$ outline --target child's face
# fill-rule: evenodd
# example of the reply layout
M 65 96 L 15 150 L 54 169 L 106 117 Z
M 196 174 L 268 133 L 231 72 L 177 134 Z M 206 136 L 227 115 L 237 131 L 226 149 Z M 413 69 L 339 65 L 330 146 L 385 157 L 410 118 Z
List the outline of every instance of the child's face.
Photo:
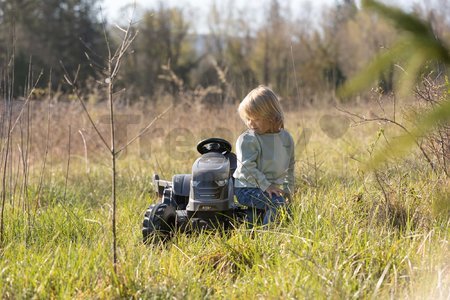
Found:
M 246 123 L 247 127 L 252 130 L 259 134 L 271 133 L 276 132 L 274 128 L 273 123 L 266 119 L 258 118 L 247 118 Z

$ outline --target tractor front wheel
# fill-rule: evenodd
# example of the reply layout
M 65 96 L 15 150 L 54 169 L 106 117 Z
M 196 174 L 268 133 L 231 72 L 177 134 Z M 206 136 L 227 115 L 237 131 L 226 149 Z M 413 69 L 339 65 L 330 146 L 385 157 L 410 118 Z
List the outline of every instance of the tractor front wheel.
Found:
M 175 209 L 170 205 L 163 203 L 151 204 L 145 213 L 142 230 L 143 238 L 144 243 L 164 241 L 168 240 L 173 234 L 175 230 L 176 214 Z

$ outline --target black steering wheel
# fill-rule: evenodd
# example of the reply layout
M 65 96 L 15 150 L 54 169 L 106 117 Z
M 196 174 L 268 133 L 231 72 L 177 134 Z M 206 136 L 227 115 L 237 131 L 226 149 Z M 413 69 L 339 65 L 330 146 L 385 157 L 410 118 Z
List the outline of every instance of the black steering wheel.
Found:
M 199 142 L 197 145 L 197 150 L 200 154 L 204 154 L 210 152 L 217 152 L 221 153 L 226 152 L 231 152 L 232 148 L 231 144 L 227 141 L 223 139 L 219 138 L 209 138 Z

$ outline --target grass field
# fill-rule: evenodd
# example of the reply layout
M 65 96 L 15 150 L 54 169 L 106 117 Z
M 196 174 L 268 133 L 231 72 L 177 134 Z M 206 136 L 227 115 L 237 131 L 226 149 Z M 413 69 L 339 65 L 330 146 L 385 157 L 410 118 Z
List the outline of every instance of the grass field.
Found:
M 108 155 L 77 105 L 58 103 L 49 106 L 44 102 L 28 112 L 28 121 L 21 121 L 12 142 L 10 163 L 1 169 L 5 177 L 4 234 L 0 252 L 0 296 L 7 299 L 24 298 L 154 298 L 158 299 L 209 298 L 243 299 L 366 298 L 450 299 L 450 184 L 442 174 L 433 172 L 417 151 L 403 159 L 392 162 L 376 172 L 366 169 L 364 162 L 370 159 L 371 154 L 397 133 L 396 128 L 374 122 L 355 127 L 333 108 L 288 109 L 286 126 L 296 141 L 296 190 L 292 203 L 292 217 L 282 216 L 280 222 L 267 229 L 247 229 L 244 225 L 229 233 L 215 232 L 188 236 L 180 234 L 167 244 L 142 245 L 141 228 L 144 212 L 149 204 L 157 201 L 151 183 L 152 173 L 159 173 L 162 178 L 169 179 L 176 173 L 188 173 L 196 156 L 194 146 L 202 138 L 218 135 L 233 142 L 244 128 L 233 107 L 225 107 L 221 113 L 196 106 L 182 105 L 171 110 L 118 159 L 118 266 L 115 274 L 112 261 L 111 191 Z M 121 128 L 128 128 L 118 135 L 122 145 L 162 111 L 160 104 L 152 107 L 120 108 Z M 101 131 L 107 133 L 106 110 L 93 106 L 89 108 Z M 366 106 L 351 108 L 362 115 L 376 109 Z

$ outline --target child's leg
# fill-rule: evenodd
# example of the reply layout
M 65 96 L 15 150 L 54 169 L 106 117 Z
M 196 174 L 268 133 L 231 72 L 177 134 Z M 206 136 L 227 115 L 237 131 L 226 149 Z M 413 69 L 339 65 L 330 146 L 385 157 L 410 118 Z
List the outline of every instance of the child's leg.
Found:
M 279 209 L 286 204 L 284 197 L 280 196 L 272 196 L 271 201 L 267 206 L 265 214 L 264 213 L 263 225 L 267 225 L 271 222 L 275 221 Z
M 268 197 L 261 189 L 257 188 L 235 188 L 235 194 L 240 204 L 247 206 L 247 216 L 246 220 L 251 226 L 260 222 L 263 221 L 264 214 L 266 210 L 267 204 L 271 201 Z

